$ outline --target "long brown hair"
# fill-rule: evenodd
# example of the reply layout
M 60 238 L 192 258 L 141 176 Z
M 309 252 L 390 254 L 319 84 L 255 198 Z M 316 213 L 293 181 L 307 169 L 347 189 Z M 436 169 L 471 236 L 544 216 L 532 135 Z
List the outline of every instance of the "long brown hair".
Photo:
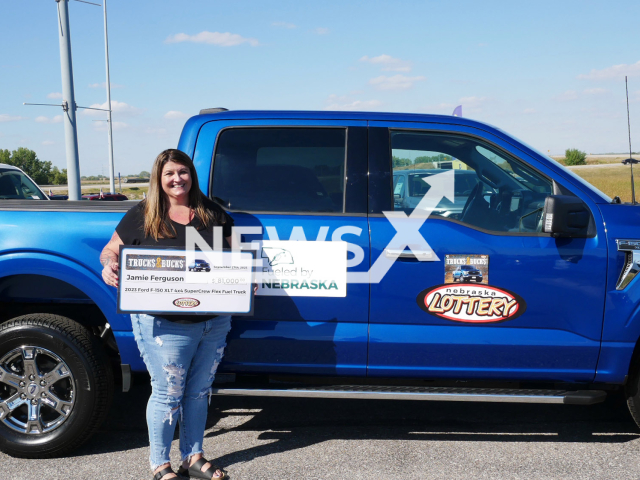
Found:
M 205 197 L 200 189 L 196 171 L 193 162 L 187 154 L 177 149 L 167 149 L 160 153 L 154 162 L 151 173 L 148 194 L 143 206 L 144 210 L 144 232 L 147 237 L 152 236 L 156 241 L 160 238 L 176 238 L 176 233 L 175 229 L 168 219 L 168 213 L 169 205 L 167 197 L 162 188 L 161 177 L 165 164 L 171 161 L 186 167 L 190 170 L 192 183 L 189 193 L 189 207 L 194 210 L 194 214 L 200 221 L 202 228 L 206 228 L 215 221 L 219 224 L 224 224 L 224 216 L 220 212 L 209 210 L 204 204 Z

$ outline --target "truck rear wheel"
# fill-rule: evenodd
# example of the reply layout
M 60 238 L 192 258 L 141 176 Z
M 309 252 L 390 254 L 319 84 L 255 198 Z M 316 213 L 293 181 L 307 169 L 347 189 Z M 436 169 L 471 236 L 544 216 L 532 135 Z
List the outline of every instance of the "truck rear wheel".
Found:
M 106 417 L 113 397 L 113 374 L 107 357 L 98 339 L 82 326 L 69 318 L 48 314 L 31 314 L 15 318 L 0 325 L 0 450 L 12 456 L 28 458 L 40 458 L 60 456 L 80 446 L 97 430 Z

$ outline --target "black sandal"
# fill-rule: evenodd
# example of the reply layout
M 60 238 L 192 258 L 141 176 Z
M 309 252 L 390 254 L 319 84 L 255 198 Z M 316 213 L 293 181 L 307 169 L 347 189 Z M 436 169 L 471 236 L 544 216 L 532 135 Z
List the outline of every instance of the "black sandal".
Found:
M 166 467 L 154 475 L 153 480 L 161 480 L 164 476 L 169 474 L 170 473 L 175 473 L 170 467 Z M 177 480 L 178 477 L 173 477 Z
M 214 479 L 219 480 L 227 479 L 228 477 L 222 469 L 212 464 L 209 468 L 204 471 L 201 470 L 204 465 L 209 461 L 202 457 L 195 462 L 186 469 L 181 466 L 180 467 L 177 474 L 187 478 L 192 478 L 210 480 Z M 218 469 L 223 474 L 219 477 L 215 477 L 213 476 Z

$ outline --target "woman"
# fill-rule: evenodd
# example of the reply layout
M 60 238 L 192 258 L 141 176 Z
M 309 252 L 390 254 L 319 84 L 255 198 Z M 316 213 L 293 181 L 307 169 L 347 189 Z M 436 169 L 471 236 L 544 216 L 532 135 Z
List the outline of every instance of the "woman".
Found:
M 152 393 L 147 406 L 147 420 L 150 443 L 150 463 L 156 480 L 166 480 L 177 478 L 170 465 L 169 454 L 177 420 L 180 427 L 180 449 L 183 463 L 177 473 L 191 478 L 216 479 L 226 478 L 226 474 L 203 458 L 202 444 L 213 378 L 224 351 L 226 337 L 231 323 L 231 316 L 193 316 L 132 314 L 131 318 L 134 335 L 139 349 L 151 376 Z M 148 197 L 130 210 L 122 219 L 111 239 L 101 253 L 102 277 L 108 285 L 118 287 L 118 267 L 119 245 L 169 246 L 176 248 L 185 248 L 186 226 L 196 227 L 208 244 L 213 246 L 213 228 L 222 226 L 225 246 L 230 248 L 232 220 L 221 208 L 207 198 L 200 190 L 194 165 L 189 156 L 178 150 L 170 149 L 162 152 L 156 159 L 152 169 Z

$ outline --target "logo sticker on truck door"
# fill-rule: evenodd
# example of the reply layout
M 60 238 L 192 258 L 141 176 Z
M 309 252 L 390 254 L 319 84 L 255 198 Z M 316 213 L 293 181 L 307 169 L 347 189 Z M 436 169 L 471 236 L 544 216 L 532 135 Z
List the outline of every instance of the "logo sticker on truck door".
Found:
M 468 323 L 492 323 L 515 319 L 526 311 L 526 301 L 518 295 L 507 290 L 490 286 L 460 285 L 445 284 L 423 290 L 417 297 L 417 304 L 423 310 L 432 315 L 449 320 Z
M 256 294 L 260 296 L 296 296 L 319 297 L 345 297 L 347 292 L 347 243 L 343 241 L 287 241 L 263 240 L 259 259 L 264 261 L 257 274 L 258 289 Z
M 489 255 L 467 254 L 447 254 L 445 257 L 445 274 L 444 283 L 480 283 L 485 285 L 489 283 Z

